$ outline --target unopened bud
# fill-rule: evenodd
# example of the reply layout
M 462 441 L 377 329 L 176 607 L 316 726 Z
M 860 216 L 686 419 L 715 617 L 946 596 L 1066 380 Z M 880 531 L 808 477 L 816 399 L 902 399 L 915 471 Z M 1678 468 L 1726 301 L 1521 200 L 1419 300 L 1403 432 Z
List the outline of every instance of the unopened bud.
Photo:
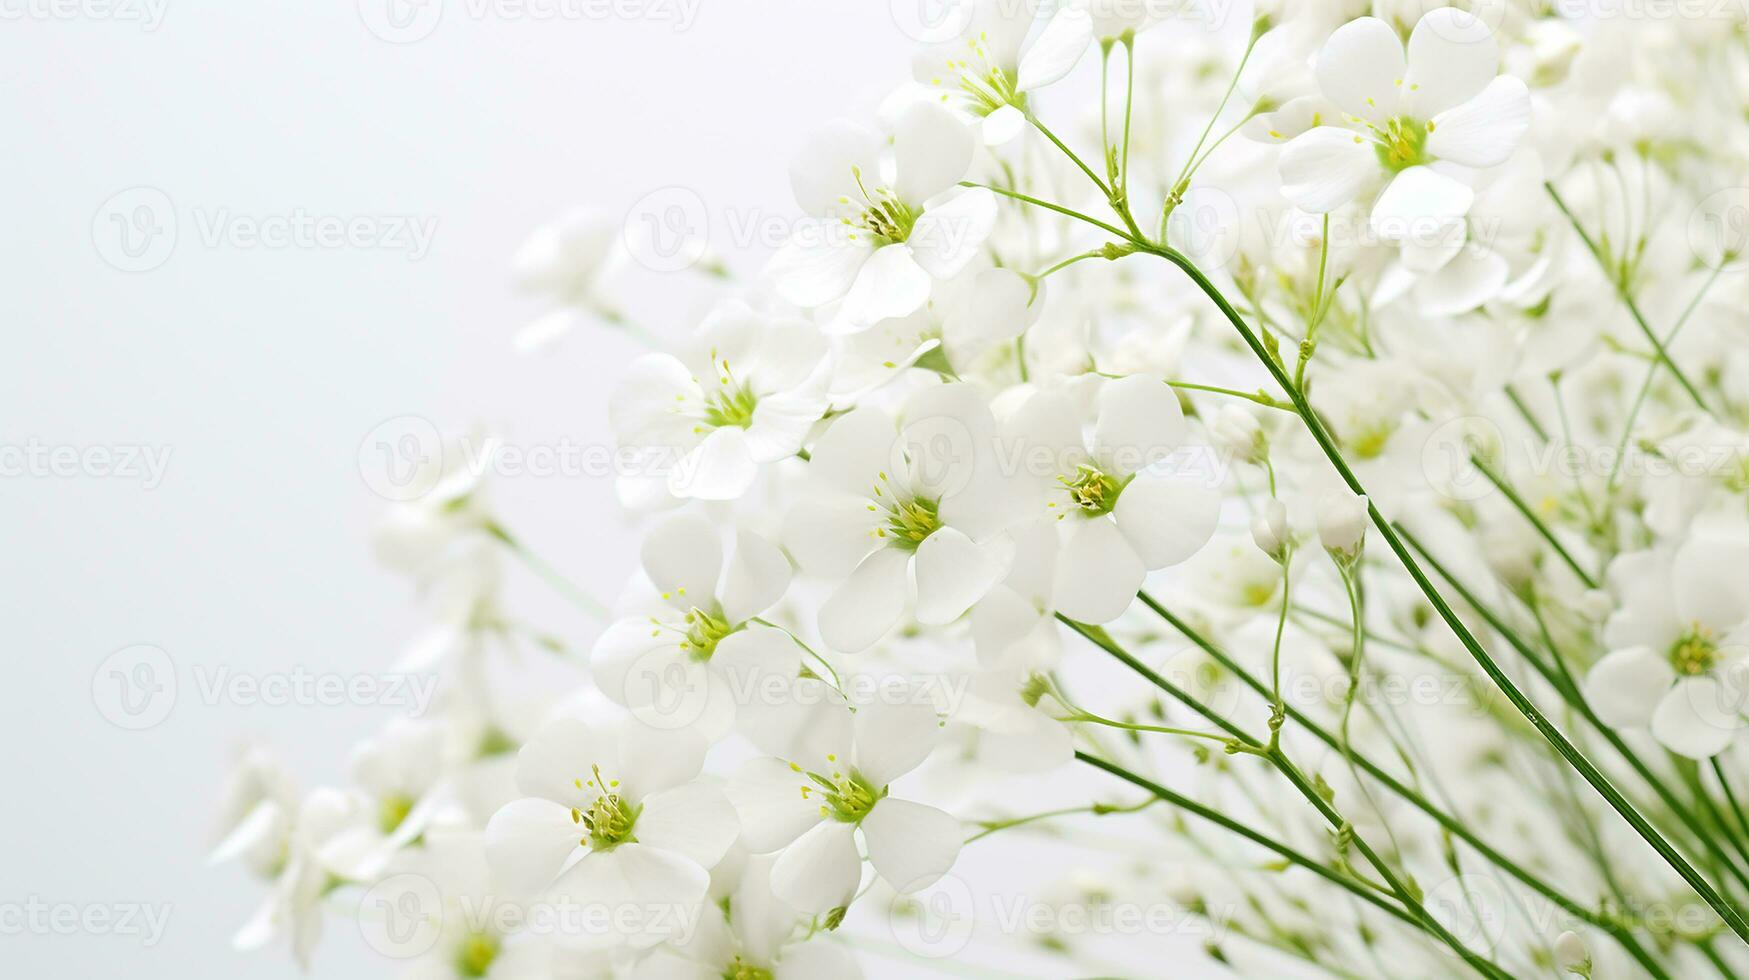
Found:
M 1284 560 L 1290 536 L 1286 507 L 1279 499 L 1270 498 L 1252 519 L 1251 530 L 1253 538 L 1258 547 L 1267 555 L 1278 562 Z
M 1369 519 L 1367 497 L 1343 491 L 1332 491 L 1321 497 L 1317 509 L 1317 526 L 1321 543 L 1342 565 L 1351 565 L 1358 560 L 1363 548 Z

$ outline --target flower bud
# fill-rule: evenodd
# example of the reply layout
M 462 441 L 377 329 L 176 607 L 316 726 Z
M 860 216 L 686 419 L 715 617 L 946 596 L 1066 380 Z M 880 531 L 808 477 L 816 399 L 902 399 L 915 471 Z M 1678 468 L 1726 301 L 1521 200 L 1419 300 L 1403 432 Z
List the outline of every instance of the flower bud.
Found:
M 1554 955 L 1557 966 L 1567 973 L 1586 978 L 1590 978 L 1592 965 L 1587 945 L 1581 937 L 1572 931 L 1566 931 L 1558 936 L 1554 944 Z
M 1229 404 L 1222 407 L 1210 423 L 1210 433 L 1217 446 L 1242 461 L 1254 463 L 1262 461 L 1267 456 L 1268 446 L 1261 424 L 1253 413 L 1238 406 Z
M 1271 558 L 1279 562 L 1284 560 L 1290 536 L 1286 507 L 1280 500 L 1271 498 L 1253 518 L 1251 528 L 1253 538 L 1258 547 Z
M 1363 547 L 1368 523 L 1368 501 L 1366 497 L 1343 491 L 1330 491 L 1320 499 L 1317 509 L 1317 526 L 1320 539 L 1325 549 L 1344 565 L 1351 565 L 1358 560 Z

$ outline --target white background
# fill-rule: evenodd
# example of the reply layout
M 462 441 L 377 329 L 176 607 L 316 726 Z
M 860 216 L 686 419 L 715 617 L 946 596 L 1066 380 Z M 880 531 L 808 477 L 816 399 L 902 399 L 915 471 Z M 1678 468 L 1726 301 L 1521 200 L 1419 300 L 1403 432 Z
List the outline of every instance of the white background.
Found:
M 366 532 L 383 505 L 360 476 L 359 447 L 384 420 L 416 415 L 448 428 L 488 422 L 522 445 L 607 443 L 606 392 L 637 346 L 601 330 L 534 359 L 510 351 L 512 332 L 544 307 L 510 287 L 507 260 L 532 228 L 579 203 L 620 215 L 650 191 L 681 184 L 708 202 L 712 239 L 735 270 L 755 270 L 767 244 L 736 242 L 732 221 L 794 214 L 784 164 L 812 125 L 834 115 L 866 115 L 906 70 L 913 45 L 883 0 L 706 0 L 687 31 L 665 3 L 644 20 L 474 16 L 469 0 L 449 0 L 433 32 L 414 43 L 390 43 L 366 28 L 372 0 L 151 0 L 152 9 L 50 0 L 0 0 L 0 116 L 10 137 L 0 201 L 6 379 L 0 387 L 0 446 L 143 447 L 171 455 L 161 486 L 127 476 L 12 474 L 0 478 L 0 592 L 8 668 L 0 693 L 4 745 L 0 903 L 166 904 L 170 929 L 156 947 L 127 936 L 0 934 L 0 961 L 11 976 L 298 976 L 283 949 L 242 956 L 228 942 L 263 894 L 237 867 L 204 868 L 215 800 L 230 757 L 249 738 L 276 745 L 307 784 L 341 779 L 348 747 L 387 717 L 383 709 L 204 704 L 199 682 L 215 673 L 385 671 L 419 624 L 407 586 L 372 563 Z M 592 594 L 614 596 L 636 552 L 606 479 L 500 480 L 497 496 L 509 524 Z M 437 225 L 429 253 L 415 259 L 402 248 L 273 247 L 207 238 L 211 225 L 298 215 L 345 218 L 407 216 Z M 93 699 L 99 666 L 113 651 L 145 642 L 173 658 L 180 690 L 168 718 L 145 732 L 111 725 Z M 177 228 L 168 257 L 151 271 L 118 270 L 114 194 L 143 186 L 171 201 Z M 679 337 L 696 311 L 697 275 L 638 273 L 633 313 L 657 336 Z M 595 627 L 524 574 L 512 580 L 513 609 L 585 649 Z M 313 972 L 321 977 L 391 975 L 344 923 L 333 919 Z M 154 30 L 136 17 L 162 11 Z

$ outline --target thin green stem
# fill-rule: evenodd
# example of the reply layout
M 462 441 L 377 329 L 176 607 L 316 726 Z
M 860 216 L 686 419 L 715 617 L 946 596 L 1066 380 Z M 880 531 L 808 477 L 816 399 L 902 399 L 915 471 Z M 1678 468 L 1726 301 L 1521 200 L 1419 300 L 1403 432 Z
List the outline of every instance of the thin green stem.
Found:
M 1015 191 L 971 181 L 961 181 L 961 186 L 983 188 L 1003 196 L 1017 200 L 1079 220 L 1099 228 L 1117 237 L 1131 242 L 1135 241 L 1129 232 L 1080 212 Z
M 1392 903 L 1354 878 L 1274 840 L 1218 812 L 1116 764 L 1077 750 L 1076 759 L 1133 784 L 1172 806 L 1199 817 L 1272 852 L 1293 865 L 1301 867 L 1333 883 L 1373 906 L 1418 929 L 1423 927 L 1409 912 Z
M 1471 830 L 1468 823 L 1434 805 L 1420 793 L 1402 782 L 1361 754 L 1356 753 L 1354 760 L 1361 769 L 1391 792 L 1420 810 L 1491 863 L 1575 917 L 1608 931 L 1653 975 L 1668 980 L 1668 976 L 1628 931 L 1570 898 L 1493 847 Z M 1261 697 L 1272 697 L 1270 689 L 1237 661 L 1144 591 L 1138 597 L 1146 606 Z M 1341 745 L 1333 734 L 1294 707 L 1287 706 L 1287 717 L 1332 749 L 1340 751 Z
M 1611 285 L 1648 341 L 1652 344 L 1657 356 L 1674 378 L 1699 408 L 1710 415 L 1711 411 L 1699 391 L 1672 359 L 1664 342 L 1659 339 L 1638 307 L 1624 276 L 1613 271 L 1609 262 L 1599 246 L 1570 209 L 1552 182 L 1544 182 L 1546 191 L 1580 237 L 1587 248 L 1602 268 Z
M 1610 781 L 1541 711 L 1501 668 L 1430 581 L 1397 532 L 1369 497 L 1368 510 L 1372 523 L 1435 610 L 1480 667 L 1520 713 L 1588 783 L 1714 909 L 1740 939 L 1749 945 L 1749 922 L 1682 856 Z M 1351 492 L 1361 496 L 1367 493 L 1319 417 L 1282 368 L 1216 286 L 1192 262 L 1174 250 L 1157 246 L 1147 249 L 1178 266 L 1218 307 L 1297 407 L 1304 424 Z
M 1498 473 L 1478 456 L 1471 456 L 1471 462 L 1484 477 L 1503 494 L 1518 512 L 1522 515 L 1583 584 L 1590 589 L 1598 588 L 1597 582 L 1558 539 L 1547 525 L 1522 498 L 1502 475 Z
M 608 611 L 604 605 L 577 586 L 551 565 L 534 553 L 500 525 L 494 522 L 488 522 L 482 527 L 486 533 L 503 544 L 538 576 L 548 583 L 554 590 L 577 606 L 594 620 L 601 621 L 607 619 Z

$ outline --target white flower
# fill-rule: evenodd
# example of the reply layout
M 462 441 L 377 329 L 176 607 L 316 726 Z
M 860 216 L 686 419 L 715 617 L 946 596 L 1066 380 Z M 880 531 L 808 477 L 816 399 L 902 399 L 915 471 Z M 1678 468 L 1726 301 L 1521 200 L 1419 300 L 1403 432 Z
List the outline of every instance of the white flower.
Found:
M 1254 412 L 1234 404 L 1226 404 L 1221 407 L 1209 425 L 1209 433 L 1217 447 L 1241 460 L 1256 463 L 1267 457 L 1267 440 L 1261 424 Z
M 810 428 L 826 410 L 826 387 L 830 377 L 824 342 L 812 325 L 795 317 L 764 315 L 737 301 L 717 309 L 701 326 L 682 357 L 652 352 L 633 361 L 611 399 L 610 418 L 621 448 L 641 451 L 646 471 L 620 477 L 621 500 L 633 508 L 647 507 L 674 497 L 724 501 L 739 498 L 755 481 L 761 465 L 796 455 Z
M 518 285 L 531 292 L 542 294 L 559 306 L 518 331 L 513 344 L 522 351 L 535 350 L 555 343 L 592 316 L 608 322 L 617 322 L 618 316 L 604 286 L 625 257 L 618 244 L 621 232 L 620 224 L 593 210 L 579 209 L 536 231 L 514 256 L 512 267 Z
M 1369 503 L 1366 497 L 1343 490 L 1332 490 L 1319 497 L 1316 510 L 1317 529 L 1323 547 L 1345 563 L 1350 563 L 1359 556 L 1369 524 Z
M 919 622 L 938 626 L 954 621 L 976 602 L 1004 575 L 1008 564 L 999 537 L 1022 502 L 996 464 L 994 420 L 981 394 L 968 384 L 942 384 L 924 389 L 905 402 L 903 425 L 876 408 L 859 408 L 837 419 L 816 443 L 810 465 L 814 491 L 792 510 L 786 523 L 786 545 L 805 572 L 843 581 L 819 610 L 819 628 L 828 646 L 850 654 L 874 645 L 910 607 Z
M 780 630 L 750 622 L 781 599 L 792 577 L 789 561 L 775 545 L 748 530 L 737 531 L 733 556 L 725 564 L 721 533 L 712 523 L 695 514 L 672 518 L 656 527 L 645 539 L 642 551 L 643 569 L 660 596 L 647 614 L 620 620 L 608 628 L 597 641 L 590 662 L 598 690 L 652 726 L 670 729 L 696 723 L 708 737 L 722 736 L 736 720 L 736 703 L 768 673 L 786 680 L 797 677 L 802 654 L 794 641 Z
M 853 714 L 841 710 L 805 732 L 790 761 L 768 758 L 751 760 L 737 774 L 727 789 L 741 818 L 746 844 L 755 854 L 783 850 L 772 867 L 772 889 L 778 898 L 804 912 L 818 914 L 847 906 L 860 881 L 863 861 L 856 842 L 858 831 L 873 869 L 896 891 L 904 894 L 930 886 L 951 868 L 960 850 L 963 832 L 959 821 L 937 808 L 889 796 L 889 784 L 923 762 L 941 736 L 935 709 L 927 705 L 882 702 L 863 706 Z
M 487 851 L 500 881 L 518 895 L 549 894 L 587 909 L 621 910 L 631 917 L 611 916 L 617 938 L 636 946 L 649 946 L 673 936 L 699 907 L 706 899 L 710 871 L 734 845 L 738 831 L 735 813 L 718 787 L 699 778 L 707 745 L 703 737 L 689 728 L 663 732 L 630 720 L 604 725 L 564 716 L 549 722 L 518 754 L 516 785 L 528 797 L 508 804 L 492 817 L 486 829 Z
M 726 895 L 721 910 L 708 910 L 695 936 L 686 942 L 660 947 L 630 969 L 630 980 L 836 980 L 860 980 L 862 972 L 845 947 L 826 938 L 797 934 L 808 921 L 773 893 L 771 872 L 777 855 L 753 855 L 748 857 L 733 891 Z
M 1673 752 L 1689 758 L 1708 759 L 1726 749 L 1743 725 L 1743 676 L 1749 668 L 1749 586 L 1741 572 L 1749 558 L 1749 541 L 1741 533 L 1701 527 L 1678 547 L 1621 556 L 1610 567 L 1610 587 L 1623 603 L 1604 628 L 1609 652 L 1592 666 L 1583 685 L 1587 700 L 1604 723 L 1620 727 L 1649 725 L 1654 738 Z
M 1006 421 L 1004 442 L 1038 482 L 1039 507 L 1060 523 L 1062 546 L 1056 557 L 1054 605 L 1064 615 L 1083 623 L 1106 623 L 1125 612 L 1148 572 L 1184 561 L 1207 543 L 1214 531 L 1221 503 L 1217 489 L 1193 474 L 1168 472 L 1161 464 L 1181 445 L 1186 423 L 1176 394 L 1164 383 L 1141 375 L 1103 383 L 1091 426 L 1084 425 L 1084 414 L 1062 391 L 1040 391 Z
M 909 315 L 929 301 L 934 280 L 952 278 L 978 255 L 994 226 L 997 209 L 993 193 L 984 188 L 956 188 L 972 163 L 973 143 L 970 131 L 950 111 L 925 102 L 906 108 L 897 121 L 890 167 L 884 162 L 880 137 L 855 123 L 837 123 L 813 137 L 791 168 L 792 183 L 798 203 L 813 217 L 800 221 L 790 242 L 774 256 L 769 271 L 781 296 L 799 306 L 814 308 L 841 301 L 827 329 L 838 334 L 862 331 L 884 319 Z
M 1260 550 L 1277 561 L 1283 560 L 1287 546 L 1291 540 L 1286 507 L 1279 499 L 1270 498 L 1252 519 L 1251 528 L 1253 539 Z
M 1582 937 L 1570 930 L 1562 933 L 1556 938 L 1553 949 L 1557 966 L 1565 972 L 1584 977 L 1589 977 L 1591 969 L 1591 958 L 1590 953 Z
M 370 820 L 357 798 L 333 789 L 318 789 L 301 803 L 287 835 L 281 867 L 266 899 L 232 940 L 239 950 L 255 950 L 277 940 L 288 940 L 295 960 L 306 969 L 323 927 L 322 901 L 334 889 L 349 882 L 362 883 L 381 872 L 382 866 L 363 867 L 349 859 L 351 848 L 342 844 L 336 854 L 335 839 L 346 840 L 356 828 Z
M 1498 76 L 1500 55 L 1493 37 L 1466 37 L 1462 11 L 1442 7 L 1425 15 L 1410 35 L 1406 53 L 1399 35 L 1384 21 L 1367 16 L 1344 25 L 1331 36 L 1317 58 L 1316 76 L 1323 95 L 1343 113 L 1297 136 L 1284 148 L 1280 163 L 1284 194 L 1298 206 L 1313 213 L 1328 213 L 1389 181 L 1370 209 L 1374 230 L 1393 242 L 1456 222 L 1469 210 L 1475 193 L 1454 168 L 1486 168 L 1505 163 L 1530 125 L 1530 102 L 1527 87 L 1514 76 Z
M 914 77 L 942 102 L 983 121 L 983 138 L 990 146 L 1009 142 L 1025 128 L 1026 94 L 1066 77 L 1083 56 L 1093 39 L 1094 21 L 1080 6 L 1055 8 L 1042 0 L 959 0 L 942 23 L 963 27 L 957 34 L 920 52 L 914 62 Z M 1041 13 L 1047 11 L 1045 25 L 1035 33 L 1033 28 Z
M 371 817 L 334 834 L 324 845 L 323 861 L 349 879 L 366 880 L 387 865 L 397 851 L 411 845 L 451 807 L 443 780 L 447 758 L 445 725 L 436 721 L 404 718 L 391 721 L 378 735 L 359 744 L 354 750 L 351 767 L 357 809 Z

